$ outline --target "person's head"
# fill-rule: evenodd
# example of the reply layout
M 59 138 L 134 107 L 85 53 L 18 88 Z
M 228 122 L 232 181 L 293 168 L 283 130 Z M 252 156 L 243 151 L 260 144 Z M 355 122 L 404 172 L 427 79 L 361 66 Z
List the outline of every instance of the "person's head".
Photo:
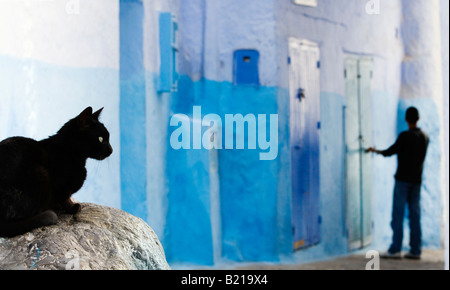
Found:
M 405 118 L 408 124 L 408 125 L 412 126 L 416 126 L 418 121 L 420 117 L 419 116 L 419 112 L 416 107 L 411 107 L 407 109 L 406 114 L 406 118 Z

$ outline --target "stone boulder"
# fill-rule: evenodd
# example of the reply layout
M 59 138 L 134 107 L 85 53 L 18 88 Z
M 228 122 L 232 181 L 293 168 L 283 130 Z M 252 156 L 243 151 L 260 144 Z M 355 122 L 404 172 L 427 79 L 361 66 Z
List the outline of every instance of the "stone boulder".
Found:
M 0 269 L 109 269 L 113 270 L 146 269 L 170 269 L 165 257 L 164 250 L 155 233 L 143 220 L 120 210 L 93 204 L 83 203 L 81 211 L 75 215 L 58 214 L 59 221 L 56 225 L 39 228 L 23 235 L 12 238 L 0 238 Z

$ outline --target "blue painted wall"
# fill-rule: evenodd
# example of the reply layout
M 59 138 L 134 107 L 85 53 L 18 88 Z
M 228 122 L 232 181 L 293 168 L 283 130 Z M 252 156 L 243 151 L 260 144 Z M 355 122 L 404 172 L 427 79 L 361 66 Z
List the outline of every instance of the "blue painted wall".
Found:
M 169 148 L 167 154 L 167 170 L 166 174 L 168 181 L 168 190 L 167 197 L 169 201 L 164 239 L 166 247 L 166 257 L 169 261 L 176 262 L 187 262 L 210 265 L 214 264 L 213 255 L 213 249 L 211 215 L 210 182 L 210 168 L 209 151 L 204 149 L 196 150 L 176 150 Z M 176 128 L 172 126 L 169 130 L 169 137 Z M 193 125 L 192 113 L 189 122 L 192 129 Z M 193 120 L 197 122 L 201 120 Z
M 345 169 L 344 158 L 345 154 L 344 133 L 344 109 L 346 98 L 337 94 L 325 92 L 321 94 L 321 121 L 320 144 L 320 176 L 331 178 L 326 181 L 321 180 L 321 208 L 322 222 L 321 229 L 323 238 L 321 242 L 321 246 L 325 255 L 337 255 L 347 253 L 347 247 L 345 204 Z
M 320 0 L 315 8 L 295 5 L 290 1 L 251 0 L 244 10 L 240 0 L 105 1 L 82 6 L 83 17 L 71 18 L 52 4 L 48 4 L 56 17 L 49 20 L 66 23 L 54 31 L 30 9 L 21 11 L 20 16 L 33 19 L 39 33 L 23 24 L 16 29 L 37 49 L 27 57 L 11 54 L 18 48 L 22 49 L 21 38 L 11 37 L 0 46 L 0 138 L 15 135 L 43 138 L 56 131 L 68 116 L 74 116 L 88 105 L 105 108 L 102 119 L 110 130 L 115 155 L 103 163 L 88 162 L 88 182 L 75 198 L 122 208 L 146 220 L 155 230 L 164 246 L 169 262 L 211 265 L 231 261 L 303 262 L 327 258 L 348 253 L 345 219 L 344 151 L 342 110 L 345 104 L 344 58 L 350 55 L 372 57 L 374 61 L 372 106 L 374 146 L 384 149 L 392 144 L 404 126 L 403 115 L 407 106 L 416 105 L 422 113 L 421 127 L 429 133 L 431 142 L 424 175 L 423 196 L 424 246 L 437 248 L 440 242 L 441 180 L 435 173 L 441 164 L 442 153 L 437 141 L 442 133 L 437 117 L 442 108 L 426 95 L 406 100 L 400 99 L 404 55 L 402 37 L 402 6 L 409 1 L 392 0 L 380 15 L 366 15 L 364 3 L 356 5 L 354 0 Z M 320 205 L 322 219 L 320 244 L 294 253 L 292 249 L 290 150 L 289 146 L 288 37 L 307 39 L 319 43 L 321 56 Z M 201 106 L 203 116 L 210 113 L 218 114 L 224 120 L 226 114 L 278 114 L 278 158 L 270 161 L 260 161 L 259 150 L 173 150 L 168 143 L 174 128 L 168 125 L 173 114 L 185 114 L 192 118 L 193 106 Z M 391 241 L 390 217 L 396 159 L 373 156 L 373 188 L 374 240 L 369 249 L 385 250 Z M 178 17 L 178 92 L 158 93 L 161 59 L 158 16 L 160 12 L 171 12 Z M 239 49 L 258 49 L 260 58 L 258 65 L 260 86 L 233 86 L 233 52 Z M 3 16 L 0 21 L 7 28 L 13 18 Z M 51 42 L 43 31 L 55 32 L 55 42 Z M 68 18 L 75 24 L 72 31 L 66 32 Z M 42 53 L 63 46 L 59 53 Z M 0 1 L 0 5 L 17 5 L 12 1 Z M 73 51 L 89 51 L 81 57 Z M 92 28 L 103 33 L 91 33 Z
M 147 133 L 146 128 L 146 90 L 143 45 L 143 36 L 144 13 L 142 1 L 138 0 L 120 0 L 120 115 L 121 149 L 121 183 L 122 201 L 121 208 L 145 220 L 147 219 L 147 209 L 146 205 L 147 195 L 147 162 L 146 137 Z
M 249 150 L 246 138 L 244 150 L 218 149 L 218 157 L 220 185 L 221 247 L 221 256 L 225 259 L 237 261 L 278 261 L 277 239 L 272 238 L 278 235 L 277 216 L 277 193 L 278 159 L 271 161 L 260 161 L 260 150 Z M 210 152 L 204 149 L 198 150 L 176 150 L 169 148 L 167 153 L 168 205 L 166 229 L 164 239 L 167 244 L 167 256 L 169 260 L 191 262 L 210 265 L 214 262 L 210 205 Z M 179 81 L 179 93 L 173 96 L 172 111 L 189 115 L 192 121 L 193 106 L 201 106 L 202 116 L 211 113 L 219 114 L 225 126 L 225 114 L 277 114 L 277 89 L 268 87 L 235 86 L 231 83 L 205 80 L 194 82 L 187 77 L 181 77 Z M 222 129 L 223 147 L 225 149 L 225 128 Z M 168 139 L 172 132 L 176 127 L 169 130 Z M 187 228 L 190 232 L 189 236 L 185 234 Z
M 169 102 L 170 113 L 164 122 L 168 123 L 171 115 L 181 113 L 191 116 L 193 106 L 202 106 L 202 114 L 214 113 L 224 118 L 224 114 L 279 113 L 279 134 L 278 159 L 267 162 L 259 162 L 257 150 L 218 150 L 220 194 L 215 197 L 208 193 L 210 185 L 209 156 L 206 150 L 168 150 L 165 170 L 167 178 L 167 208 L 164 234 L 162 238 L 170 260 L 176 262 L 190 262 L 211 265 L 221 261 L 309 261 L 348 253 L 345 216 L 345 176 L 343 128 L 343 108 L 345 104 L 345 83 L 343 73 L 344 59 L 349 56 L 373 57 L 374 63 L 374 76 L 372 86 L 373 145 L 379 148 L 390 146 L 398 135 L 399 93 L 401 82 L 401 65 L 403 53 L 399 31 L 401 23 L 401 1 L 397 1 L 381 15 L 374 17 L 364 14 L 365 5 L 353 5 L 350 0 L 339 4 L 332 1 L 320 1 L 317 8 L 296 6 L 289 2 L 264 1 L 264 5 L 254 9 L 259 21 L 266 23 L 251 33 L 247 30 L 250 17 L 242 18 L 236 1 L 198 3 L 187 1 L 180 4 L 173 3 L 166 9 L 179 14 L 180 43 L 179 68 L 181 73 L 178 92 L 163 99 Z M 321 96 L 320 167 L 321 242 L 316 246 L 292 253 L 290 154 L 289 149 L 289 108 L 287 54 L 287 39 L 292 36 L 319 42 L 321 54 Z M 373 201 L 374 241 L 369 248 L 383 251 L 389 246 L 391 238 L 390 217 L 396 160 L 373 156 Z M 261 87 L 233 87 L 232 54 L 236 49 L 260 49 Z M 217 201 L 220 205 L 220 224 L 213 222 L 211 207 Z M 439 241 L 438 236 L 424 235 L 425 245 L 431 246 Z M 439 210 L 439 200 L 433 200 L 433 205 L 423 214 L 429 217 L 428 210 Z M 189 229 L 194 236 L 190 237 L 171 229 Z M 213 236 L 217 229 L 220 233 L 220 247 Z M 167 144 L 173 129 L 169 128 L 166 138 Z M 217 31 L 225 32 L 217 39 Z M 342 14 L 342 5 L 349 8 Z M 194 242 L 199 240 L 203 241 L 200 246 Z M 229 26 L 233 21 L 239 25 Z M 434 220 L 434 226 L 440 225 Z
M 371 247 L 384 251 L 390 244 L 392 240 L 392 231 L 390 226 L 391 220 L 394 184 L 395 182 L 394 176 L 397 168 L 397 162 L 396 158 L 387 158 L 377 155 L 372 155 L 372 174 L 374 182 L 372 182 L 373 202 L 372 210 L 374 223 L 373 234 L 373 243 Z M 378 90 L 374 90 L 372 98 L 373 138 L 373 143 L 376 148 L 385 149 L 392 145 L 395 141 L 397 137 L 397 124 L 398 106 L 399 100 L 397 96 L 388 92 Z
M 219 152 L 219 168 L 222 218 L 223 258 L 238 261 L 273 261 L 278 259 L 277 241 L 271 237 L 277 236 L 277 202 L 278 164 L 277 159 L 272 161 L 260 161 L 260 150 L 230 150 L 224 149 Z M 248 114 L 266 114 L 277 114 L 277 88 L 265 87 L 238 86 L 234 87 L 231 83 L 225 82 L 221 84 L 219 100 L 221 115 L 228 114 L 240 114 L 244 116 Z M 216 92 L 215 85 L 211 85 L 206 95 L 212 95 Z M 249 148 L 246 143 L 245 148 Z
M 420 118 L 418 125 L 422 130 L 428 134 L 430 141 L 424 166 L 423 178 L 421 190 L 421 218 L 423 246 L 435 248 L 441 246 L 441 222 L 444 203 L 443 202 L 441 172 L 442 161 L 441 136 L 443 133 L 442 128 L 440 128 L 439 109 L 432 99 L 404 99 L 399 102 L 398 113 L 397 130 L 399 133 L 408 129 L 407 125 L 404 119 L 407 110 L 410 106 L 414 106 L 419 110 Z M 406 211 L 405 216 L 405 235 L 404 247 L 408 250 L 409 240 L 409 235 L 408 214 Z

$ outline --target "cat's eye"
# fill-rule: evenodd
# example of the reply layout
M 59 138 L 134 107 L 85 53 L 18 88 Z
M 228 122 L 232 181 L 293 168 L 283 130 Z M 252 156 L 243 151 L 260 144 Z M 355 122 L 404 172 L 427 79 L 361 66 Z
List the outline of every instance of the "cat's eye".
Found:
M 100 137 L 98 138 L 100 143 L 103 143 L 103 139 L 104 141 L 103 137 Z

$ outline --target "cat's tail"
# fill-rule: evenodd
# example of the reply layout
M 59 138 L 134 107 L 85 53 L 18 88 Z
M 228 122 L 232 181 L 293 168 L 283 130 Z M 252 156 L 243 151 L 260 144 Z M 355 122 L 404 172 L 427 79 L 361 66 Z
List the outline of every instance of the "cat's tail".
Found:
M 19 221 L 6 221 L 8 222 L 2 221 L 0 223 L 0 237 L 14 237 L 23 234 L 32 230 L 43 226 L 52 225 L 56 224 L 58 219 L 56 213 L 51 210 L 47 210 L 37 215 L 27 219 Z

